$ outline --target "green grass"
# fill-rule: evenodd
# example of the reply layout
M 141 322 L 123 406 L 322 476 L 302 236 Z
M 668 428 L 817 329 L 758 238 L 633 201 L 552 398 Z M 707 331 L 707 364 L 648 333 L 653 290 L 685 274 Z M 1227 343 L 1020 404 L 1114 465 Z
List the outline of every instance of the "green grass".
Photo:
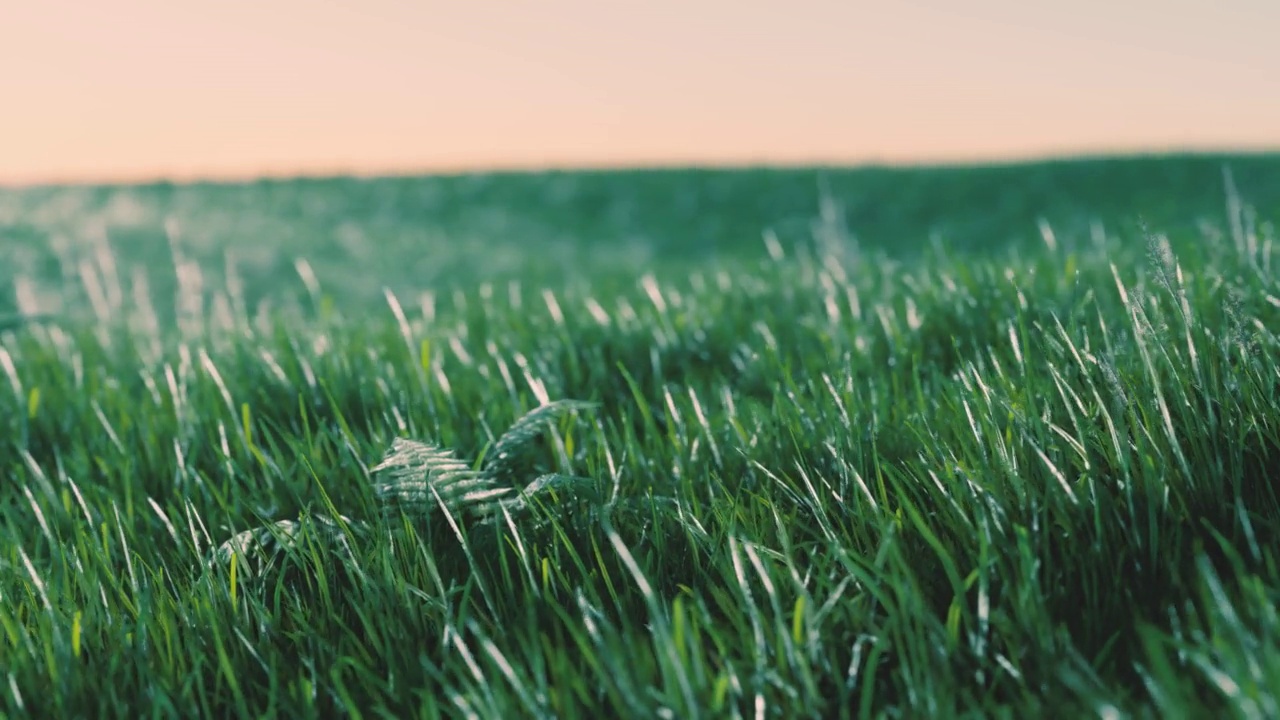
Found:
M 525 220 L 504 224 L 476 209 L 470 231 L 395 211 L 341 205 L 355 181 L 189 188 L 41 189 L 0 193 L 7 233 L 0 326 L 0 710 L 6 716 L 573 717 L 1274 717 L 1280 714 L 1280 491 L 1280 282 L 1270 206 L 1240 202 L 1278 187 L 1280 159 L 1238 159 L 1253 174 L 1224 198 L 1219 165 L 1195 158 L 906 172 L 885 182 L 933 188 L 910 206 L 952 208 L 956 228 L 979 221 L 986 191 L 1017 207 L 1063 187 L 1058 210 L 1000 225 L 982 247 L 977 236 L 865 240 L 837 180 L 793 188 L 761 171 L 704 176 L 703 197 L 811 198 L 805 227 L 710 209 L 735 235 L 707 253 L 704 226 L 645 202 L 694 177 L 680 174 L 561 175 L 560 181 L 647 209 L 615 236 L 582 230 L 599 218 L 571 201 L 545 211 L 527 196 L 538 179 L 509 177 L 477 195 Z M 269 209 L 283 197 L 349 227 L 309 241 Z M 1070 178 L 1078 175 L 1150 203 L 1109 198 L 1096 216 L 1076 207 Z M 483 180 L 381 180 L 386 208 L 413 206 L 393 192 Z M 1149 188 L 1203 166 L 1214 173 L 1199 191 Z M 511 238 L 534 220 L 572 235 Z M 236 212 L 256 235 L 218 241 Z M 439 250 L 441 270 L 414 280 Z M 240 255 L 214 263 L 218 242 Z

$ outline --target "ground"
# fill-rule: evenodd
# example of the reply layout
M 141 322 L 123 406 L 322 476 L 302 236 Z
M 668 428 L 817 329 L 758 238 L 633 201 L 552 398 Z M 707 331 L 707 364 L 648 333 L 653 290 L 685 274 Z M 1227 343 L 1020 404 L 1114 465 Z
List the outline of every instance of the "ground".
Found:
M 1274 208 L 1280 206 L 1280 158 L 1195 156 L 1088 160 L 979 168 L 662 171 L 0 190 L 0 561 L 0 708 L 10 716 L 224 715 L 489 717 L 1280 716 L 1280 571 L 1277 566 L 1280 371 Z

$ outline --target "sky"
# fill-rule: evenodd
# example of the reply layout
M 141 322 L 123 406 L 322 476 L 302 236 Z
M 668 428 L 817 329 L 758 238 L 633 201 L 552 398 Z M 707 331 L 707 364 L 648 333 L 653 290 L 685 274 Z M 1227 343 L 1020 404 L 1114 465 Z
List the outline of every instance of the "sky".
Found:
M 1280 149 L 1280 0 L 790 0 L 659 0 L 620 2 L 609 0 L 204 0 L 43 0 L 11 3 L 0 14 L 0 183 L 82 182 L 585 166 L 918 163 L 1002 160 L 1036 156 L 1176 150 Z

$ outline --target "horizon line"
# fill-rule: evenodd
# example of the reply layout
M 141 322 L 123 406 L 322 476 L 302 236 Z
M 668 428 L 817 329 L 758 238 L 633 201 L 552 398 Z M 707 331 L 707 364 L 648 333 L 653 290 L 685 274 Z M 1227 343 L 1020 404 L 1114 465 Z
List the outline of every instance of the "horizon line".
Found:
M 256 172 L 124 173 L 82 177 L 52 177 L 27 180 L 0 179 L 0 190 L 74 188 L 143 187 L 159 185 L 195 186 L 200 185 L 239 185 L 263 182 L 316 181 L 349 179 L 363 180 L 461 177 L 483 175 L 528 175 L 566 173 L 717 170 L 730 171 L 765 170 L 948 169 L 1020 166 L 1046 163 L 1158 158 L 1232 156 L 1237 157 L 1262 157 L 1280 154 L 1280 143 L 1270 145 L 1194 145 L 1170 147 L 1071 150 L 930 158 L 896 159 L 876 158 L 695 161 L 690 160 L 551 162 L 502 162 L 468 164 L 387 166 L 365 169 L 346 167 L 302 167 L 292 170 L 261 170 Z

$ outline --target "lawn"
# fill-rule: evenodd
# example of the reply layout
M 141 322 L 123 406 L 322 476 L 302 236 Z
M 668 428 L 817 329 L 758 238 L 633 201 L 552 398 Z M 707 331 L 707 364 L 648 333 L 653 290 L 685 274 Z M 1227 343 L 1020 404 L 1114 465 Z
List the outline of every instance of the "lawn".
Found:
M 1280 281 L 1276 243 L 1280 155 L 1084 159 L 987 167 L 630 171 L 0 190 L 0 715 L 12 717 L 839 717 L 1280 717 L 1280 339 Z

